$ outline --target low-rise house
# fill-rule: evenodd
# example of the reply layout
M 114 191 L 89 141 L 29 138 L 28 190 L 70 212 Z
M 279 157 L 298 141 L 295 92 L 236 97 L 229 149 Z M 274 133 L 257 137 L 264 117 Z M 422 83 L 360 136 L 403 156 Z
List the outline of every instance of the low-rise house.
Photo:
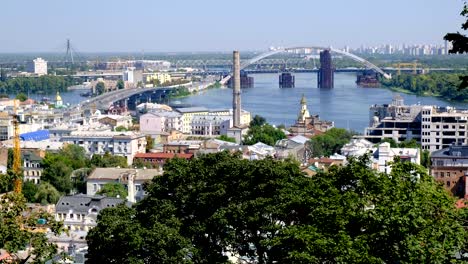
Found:
M 98 193 L 106 183 L 122 183 L 129 192 L 129 197 L 133 191 L 134 195 L 127 200 L 131 201 L 138 201 L 142 199 L 146 194 L 143 188 L 143 184 L 152 180 L 156 176 L 162 175 L 162 170 L 158 169 L 139 169 L 117 168 L 96 168 L 86 179 L 86 183 L 87 195 L 96 195 L 97 191 Z M 121 197 L 124 199 L 126 197 Z
M 277 141 L 275 145 L 276 153 L 276 157 L 279 159 L 293 158 L 302 163 L 306 162 L 310 152 L 307 147 L 306 144 L 309 139 L 301 135 L 298 135 L 293 137 Z
M 23 171 L 24 181 L 30 181 L 36 184 L 40 184 L 40 179 L 42 175 L 43 170 L 41 166 L 41 162 L 43 157 L 40 156 L 40 151 L 39 151 L 26 150 L 22 152 L 23 167 Z
M 436 151 L 431 154 L 431 174 L 437 181 L 442 183 L 446 189 L 450 191 L 454 195 L 461 197 L 467 196 L 468 190 L 466 187 L 468 174 L 468 145 L 451 145 L 453 146 Z
M 251 160 L 254 160 L 263 159 L 269 156 L 274 157 L 276 153 L 276 151 L 274 147 L 265 144 L 261 142 L 259 142 L 251 146 L 248 146 L 248 151 L 247 153 L 248 157 L 245 157 Z
M 346 144 L 341 150 L 342 154 L 348 157 L 359 157 L 363 155 L 370 155 L 372 162 L 371 167 L 381 172 L 387 173 L 391 173 L 391 167 L 390 163 L 393 162 L 396 157 L 399 157 L 401 161 L 411 162 L 416 164 L 420 164 L 420 150 L 416 148 L 391 148 L 388 142 L 381 143 L 378 147 L 374 147 L 369 141 L 361 139 L 353 139 L 350 143 Z
M 132 118 L 130 115 L 102 115 L 98 117 L 98 122 L 104 125 L 106 125 L 110 126 L 113 130 L 117 127 L 123 127 L 127 129 L 131 129 L 133 125 Z
M 386 173 L 391 173 L 391 167 L 390 162 L 394 161 L 395 157 L 399 157 L 401 161 L 406 161 L 420 165 L 420 150 L 417 148 L 391 148 L 390 143 L 386 142 L 381 144 L 380 144 L 376 151 L 375 151 L 373 155 L 374 161 L 374 168 L 378 169 L 378 171 Z
M 162 167 L 165 163 L 167 160 L 175 158 L 189 159 L 193 158 L 194 154 L 192 153 L 182 153 L 178 154 L 174 153 L 139 153 L 135 155 L 134 162 L 134 163 L 138 161 L 151 163 L 153 166 L 158 167 Z
M 165 143 L 163 147 L 163 152 L 168 153 L 193 153 L 197 152 L 200 148 L 202 144 L 202 141 L 198 140 L 180 140 L 176 141 L 173 141 Z
M 71 231 L 84 231 L 86 232 L 96 226 L 96 222 L 97 216 L 102 209 L 115 207 L 125 201 L 125 199 L 101 196 L 93 196 L 78 194 L 79 195 L 67 196 L 62 196 L 59 200 L 56 205 L 55 219 L 58 221 L 63 221 L 64 227 Z

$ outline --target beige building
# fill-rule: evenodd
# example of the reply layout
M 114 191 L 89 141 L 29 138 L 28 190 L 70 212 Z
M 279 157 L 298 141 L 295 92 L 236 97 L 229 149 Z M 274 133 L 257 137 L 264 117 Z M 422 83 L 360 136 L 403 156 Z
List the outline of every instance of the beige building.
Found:
M 142 199 L 146 194 L 143 189 L 143 184 L 152 180 L 155 176 L 159 176 L 162 174 L 162 170 L 156 169 L 139 169 L 117 168 L 96 168 L 86 179 L 86 183 L 87 195 L 95 196 L 103 187 L 106 183 L 114 183 L 116 182 L 122 184 L 127 190 L 130 188 L 134 188 L 133 194 L 134 192 L 133 200 L 138 201 Z M 129 187 L 129 176 L 133 176 L 133 185 Z M 122 197 L 120 198 L 124 199 L 127 197 Z

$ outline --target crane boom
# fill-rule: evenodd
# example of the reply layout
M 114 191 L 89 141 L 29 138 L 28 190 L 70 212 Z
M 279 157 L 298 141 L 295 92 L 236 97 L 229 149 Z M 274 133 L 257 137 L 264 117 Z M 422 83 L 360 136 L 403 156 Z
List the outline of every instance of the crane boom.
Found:
M 17 112 L 17 101 L 15 98 L 14 100 L 13 122 L 14 130 L 13 154 L 13 171 L 15 175 L 14 184 L 14 192 L 17 193 L 21 193 L 22 191 L 22 182 L 21 177 L 22 179 L 21 170 L 21 160 L 20 137 L 20 133 L 19 122 Z

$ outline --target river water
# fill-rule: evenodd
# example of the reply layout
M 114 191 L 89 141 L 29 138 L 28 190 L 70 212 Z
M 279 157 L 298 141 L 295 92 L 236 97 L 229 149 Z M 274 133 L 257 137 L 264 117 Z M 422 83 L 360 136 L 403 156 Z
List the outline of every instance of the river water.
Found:
M 283 124 L 287 126 L 294 124 L 300 108 L 300 99 L 304 93 L 310 114 L 318 114 L 321 119 L 334 121 L 336 127 L 346 128 L 362 133 L 369 122 L 369 107 L 374 104 L 385 104 L 390 103 L 395 93 L 388 89 L 382 88 L 360 88 L 355 84 L 356 73 L 335 73 L 335 89 L 317 89 L 317 73 L 295 73 L 295 88 L 278 88 L 278 74 L 250 74 L 255 80 L 254 88 L 242 89 L 242 108 L 250 111 L 254 115 L 260 115 L 266 118 L 268 122 L 276 125 Z M 199 94 L 177 100 L 184 104 L 196 106 L 204 106 L 211 109 L 218 108 L 232 108 L 232 90 L 226 88 L 209 90 Z M 432 97 L 427 97 L 405 94 L 401 94 L 407 104 L 415 104 L 449 106 L 454 106 L 458 108 L 468 108 L 468 104 L 448 102 Z
M 356 73 L 335 73 L 335 89 L 317 89 L 317 73 L 295 73 L 296 88 L 278 88 L 278 74 L 250 74 L 255 80 L 254 88 L 242 89 L 242 108 L 250 111 L 254 115 L 260 115 L 266 118 L 268 122 L 276 125 L 283 124 L 287 126 L 294 124 L 300 108 L 300 100 L 303 93 L 306 97 L 310 114 L 319 114 L 321 119 L 334 121 L 336 127 L 346 128 L 362 133 L 369 122 L 369 107 L 373 104 L 389 104 L 396 93 L 388 89 L 382 88 L 360 88 L 355 83 Z M 227 88 L 207 90 L 201 93 L 184 98 L 177 98 L 171 103 L 179 103 L 195 106 L 203 106 L 211 109 L 232 108 L 232 90 Z M 460 108 L 468 108 L 468 104 L 444 101 L 433 97 L 426 97 L 407 94 L 402 94 L 406 104 L 415 104 L 449 106 Z M 78 95 L 84 91 L 82 89 L 61 93 L 61 96 L 65 104 L 75 104 L 87 99 Z M 40 100 L 43 96 L 55 101 L 55 93 L 47 95 L 31 95 L 32 99 Z

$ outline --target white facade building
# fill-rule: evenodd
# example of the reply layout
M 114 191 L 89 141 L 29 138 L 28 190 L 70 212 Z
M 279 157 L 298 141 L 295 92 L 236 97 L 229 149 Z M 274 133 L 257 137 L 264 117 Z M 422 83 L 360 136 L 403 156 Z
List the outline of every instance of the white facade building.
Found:
M 145 153 L 146 149 L 146 139 L 144 134 L 129 132 L 110 132 L 88 131 L 73 131 L 68 135 L 61 138 L 62 143 L 74 144 L 83 147 L 88 155 L 98 154 L 102 155 L 108 152 L 113 155 L 126 157 L 129 165 L 133 163 L 134 156 L 138 153 Z
M 28 66 L 28 71 L 34 73 L 38 75 L 47 75 L 48 70 L 47 69 L 47 61 L 46 61 L 41 58 L 35 58 Z
M 421 123 L 421 145 L 423 150 L 428 150 L 432 152 L 446 148 L 453 144 L 468 144 L 468 110 L 457 110 L 451 107 L 443 108 L 438 108 L 431 106 L 424 106 L 422 110 Z

